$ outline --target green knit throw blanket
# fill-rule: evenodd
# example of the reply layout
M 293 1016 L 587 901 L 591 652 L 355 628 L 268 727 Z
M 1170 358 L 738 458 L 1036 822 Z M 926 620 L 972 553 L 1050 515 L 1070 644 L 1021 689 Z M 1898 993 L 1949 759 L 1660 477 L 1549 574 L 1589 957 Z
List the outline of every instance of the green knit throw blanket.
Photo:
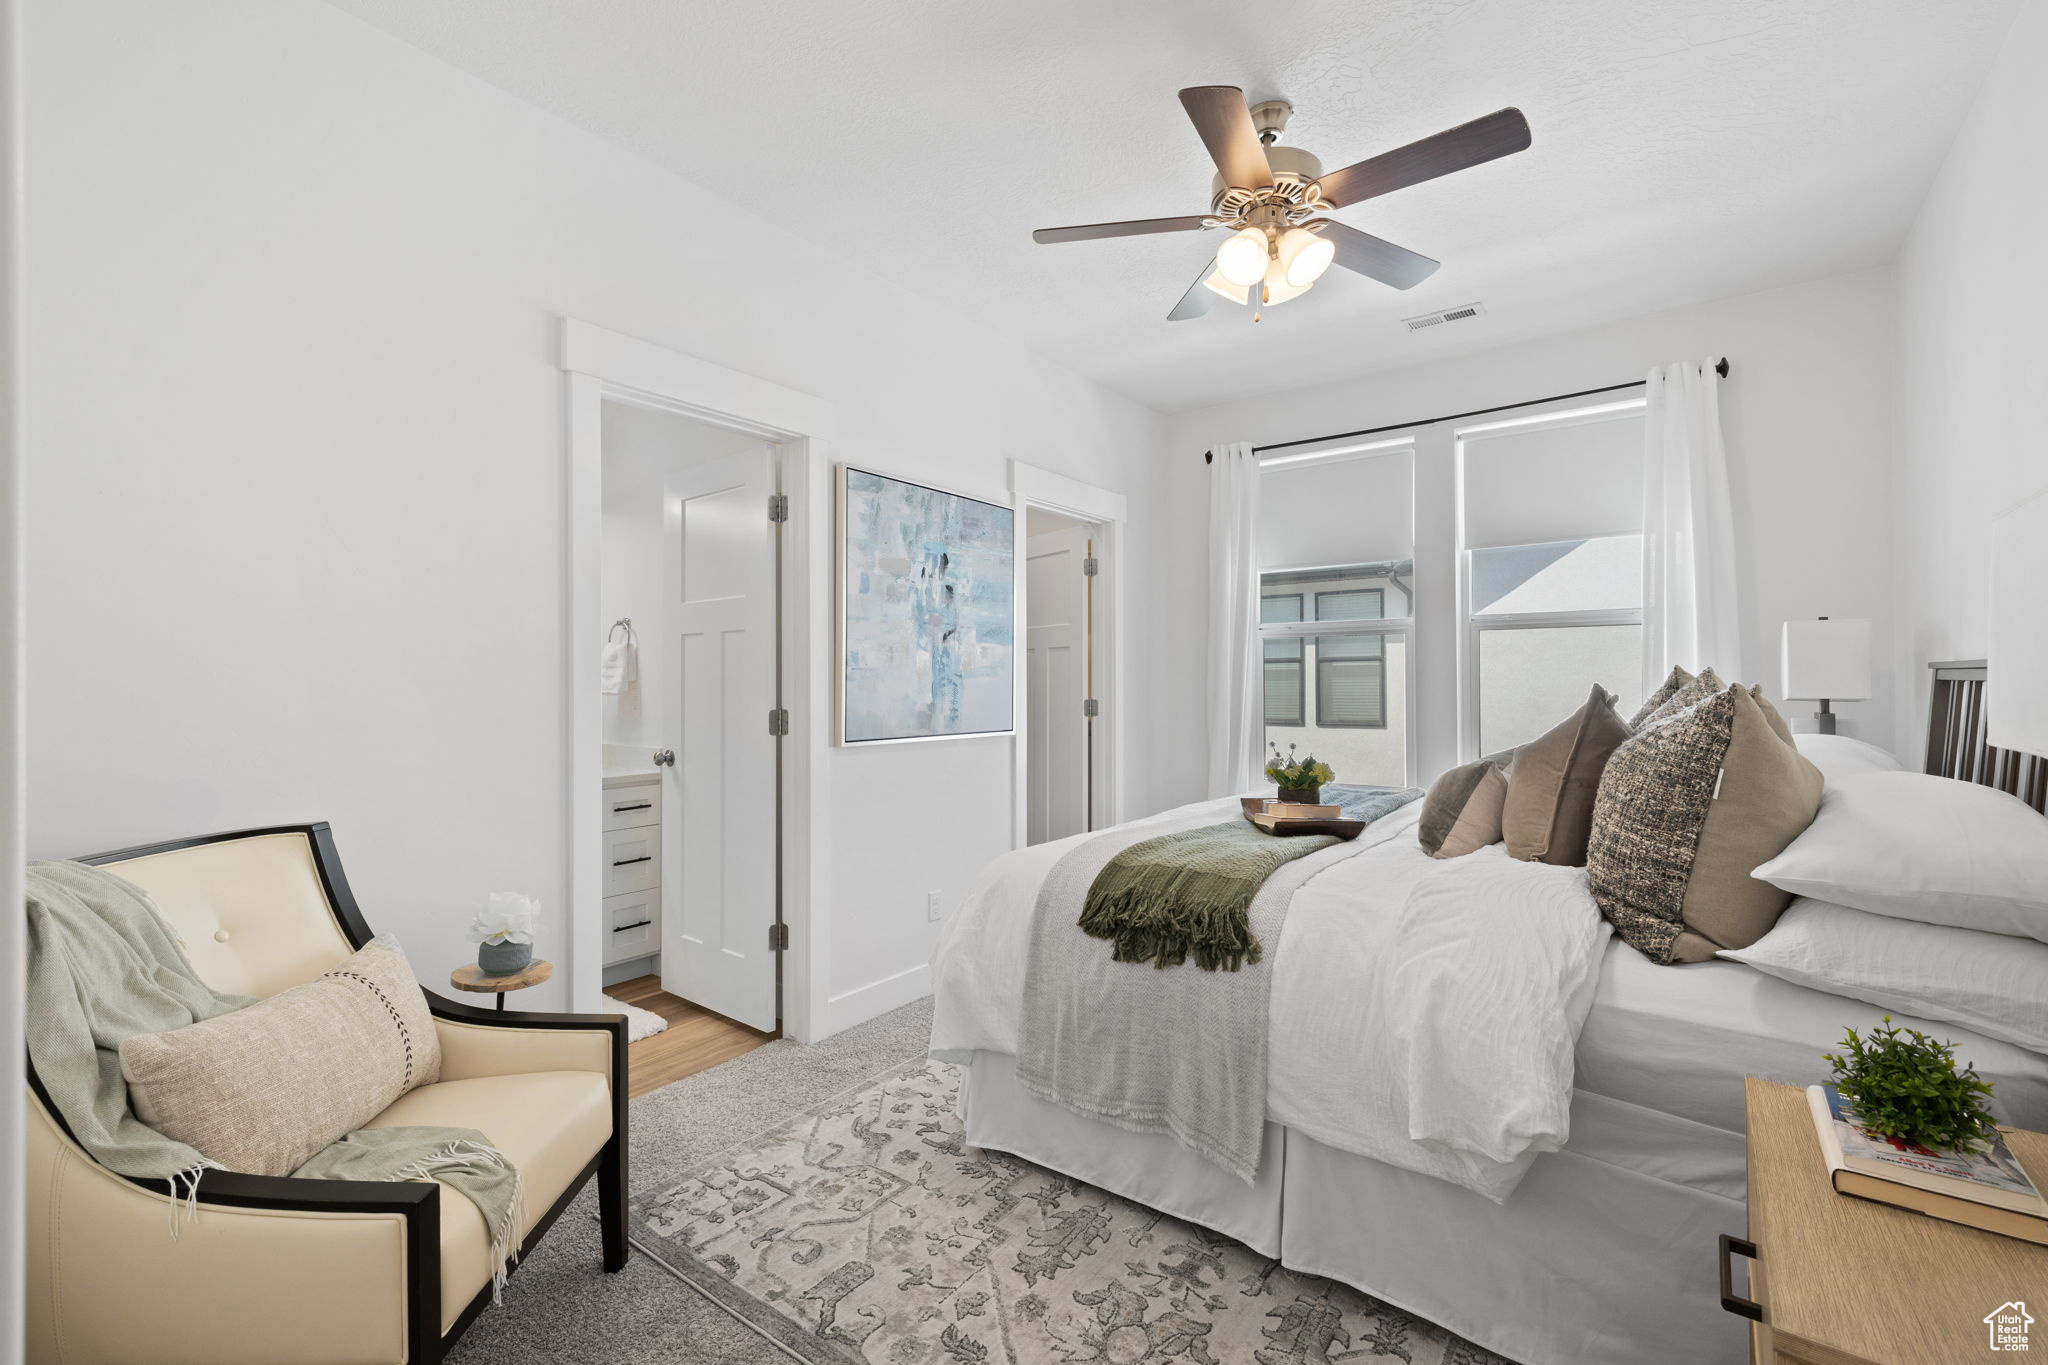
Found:
M 1283 864 L 1339 842 L 1331 835 L 1274 837 L 1241 820 L 1186 830 L 1135 843 L 1113 857 L 1092 882 L 1078 926 L 1089 935 L 1113 941 L 1115 962 L 1151 962 L 1160 969 L 1181 965 L 1191 957 L 1199 969 L 1237 971 L 1245 963 L 1259 963 L 1264 949 L 1249 927 L 1248 909 L 1265 881 Z

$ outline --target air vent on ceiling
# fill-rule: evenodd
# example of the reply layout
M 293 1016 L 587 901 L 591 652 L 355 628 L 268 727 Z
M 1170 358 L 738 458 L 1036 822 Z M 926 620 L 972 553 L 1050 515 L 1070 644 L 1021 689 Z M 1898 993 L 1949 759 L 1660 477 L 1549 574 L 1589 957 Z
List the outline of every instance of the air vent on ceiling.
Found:
M 1482 304 L 1475 302 L 1434 312 L 1403 319 L 1409 331 L 1418 331 L 1444 324 L 1482 316 L 1484 312 Z

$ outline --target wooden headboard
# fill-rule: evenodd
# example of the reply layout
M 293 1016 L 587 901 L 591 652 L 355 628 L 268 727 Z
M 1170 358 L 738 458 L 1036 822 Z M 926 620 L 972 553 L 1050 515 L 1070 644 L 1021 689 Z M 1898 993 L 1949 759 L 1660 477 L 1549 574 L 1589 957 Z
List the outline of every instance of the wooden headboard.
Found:
M 1987 667 L 1984 660 L 1938 662 L 1930 665 L 1934 675 L 1925 772 L 1996 787 L 2016 796 L 2037 810 L 2048 814 L 2048 758 L 1994 747 L 1986 743 L 1983 698 Z

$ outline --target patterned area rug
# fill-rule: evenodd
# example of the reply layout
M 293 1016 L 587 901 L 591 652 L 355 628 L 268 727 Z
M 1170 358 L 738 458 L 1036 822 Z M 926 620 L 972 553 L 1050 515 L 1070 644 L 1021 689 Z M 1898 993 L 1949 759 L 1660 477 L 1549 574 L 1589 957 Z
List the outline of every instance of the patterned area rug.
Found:
M 1296 1365 L 1385 1357 L 1420 1365 L 1507 1365 L 1504 1359 L 1344 1285 L 1287 1270 L 1241 1244 L 1002 1153 L 969 1147 L 954 1111 L 960 1069 L 922 1059 L 875 1078 L 713 1161 L 673 1186 L 632 1200 L 632 1235 L 643 1250 L 799 1359 L 812 1365 L 1071 1365 L 1075 1362 Z

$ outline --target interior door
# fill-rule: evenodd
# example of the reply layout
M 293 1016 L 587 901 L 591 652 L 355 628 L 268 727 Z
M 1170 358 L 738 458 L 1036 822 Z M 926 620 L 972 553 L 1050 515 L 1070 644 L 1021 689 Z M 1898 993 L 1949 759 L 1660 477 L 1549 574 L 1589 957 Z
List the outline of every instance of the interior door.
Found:
M 664 779 L 661 976 L 663 989 L 756 1029 L 771 1030 L 778 1024 L 777 963 L 770 941 L 777 914 L 777 739 L 771 735 L 770 712 L 777 704 L 777 526 L 770 518 L 770 499 L 775 490 L 776 452 L 765 446 L 691 469 L 666 483 L 662 631 L 667 661 L 662 740 L 676 755 Z
M 1089 686 L 1088 580 L 1083 569 L 1089 547 L 1089 528 L 1074 527 L 1030 537 L 1026 543 L 1026 587 L 1027 841 L 1035 845 L 1088 829 L 1088 722 L 1083 712 Z

